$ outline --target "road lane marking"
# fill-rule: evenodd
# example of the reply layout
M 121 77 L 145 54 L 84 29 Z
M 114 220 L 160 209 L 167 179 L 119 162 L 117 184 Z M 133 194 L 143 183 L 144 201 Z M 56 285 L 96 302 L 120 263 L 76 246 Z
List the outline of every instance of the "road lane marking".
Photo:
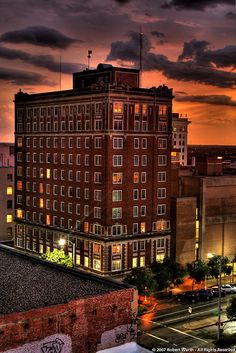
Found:
M 164 342 L 166 343 L 170 343 L 170 342 L 161 338 L 149 333 L 144 332 L 145 334 L 151 337 Z
M 155 322 L 151 320 L 143 319 L 143 321 L 146 321 L 157 325 L 161 327 L 164 327 L 177 332 L 184 335 L 191 337 L 197 340 L 201 341 L 205 343 L 210 343 L 207 341 L 197 337 L 185 332 L 179 330 L 169 326 L 164 325 L 160 323 Z
M 169 329 L 182 334 L 190 337 L 203 342 L 206 343 L 207 343 L 209 342 L 198 337 L 192 335 L 188 333 L 184 332 L 172 327 L 166 326 L 165 325 L 163 326 Z

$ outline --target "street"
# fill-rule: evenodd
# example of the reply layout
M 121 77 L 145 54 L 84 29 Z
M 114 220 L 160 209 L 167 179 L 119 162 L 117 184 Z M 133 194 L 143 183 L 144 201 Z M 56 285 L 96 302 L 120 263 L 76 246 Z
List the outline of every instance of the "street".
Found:
M 217 297 L 210 302 L 202 302 L 189 305 L 181 304 L 174 308 L 167 310 L 157 311 L 152 313 L 146 314 L 139 318 L 139 329 L 142 333 L 138 336 L 138 342 L 143 345 L 154 351 L 160 351 L 160 348 L 187 348 L 214 347 L 214 341 L 216 340 L 217 330 L 216 324 L 218 311 L 217 310 L 218 302 Z M 222 321 L 227 321 L 225 313 L 226 306 L 230 299 L 230 295 L 229 295 L 222 299 Z M 224 330 L 235 330 L 235 325 L 228 323 L 224 323 Z

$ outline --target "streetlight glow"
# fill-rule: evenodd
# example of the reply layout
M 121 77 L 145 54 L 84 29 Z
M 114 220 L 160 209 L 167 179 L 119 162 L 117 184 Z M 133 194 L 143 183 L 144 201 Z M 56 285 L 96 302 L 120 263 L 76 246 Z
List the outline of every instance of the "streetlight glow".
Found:
M 64 246 L 66 242 L 65 239 L 61 238 L 60 238 L 58 242 L 58 243 L 60 246 Z

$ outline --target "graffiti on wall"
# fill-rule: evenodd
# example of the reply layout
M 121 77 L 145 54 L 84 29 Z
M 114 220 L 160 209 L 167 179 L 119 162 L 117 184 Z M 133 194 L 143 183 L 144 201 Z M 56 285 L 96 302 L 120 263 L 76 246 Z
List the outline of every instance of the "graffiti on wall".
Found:
M 72 344 L 70 336 L 61 334 L 56 334 L 43 339 L 44 340 L 32 342 L 16 348 L 14 349 L 8 350 L 3 353 L 72 353 Z

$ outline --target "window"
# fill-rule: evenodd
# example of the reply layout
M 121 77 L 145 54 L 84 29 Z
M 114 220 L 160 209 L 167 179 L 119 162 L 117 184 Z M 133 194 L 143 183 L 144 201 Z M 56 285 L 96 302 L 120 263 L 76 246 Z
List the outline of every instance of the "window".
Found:
M 158 165 L 161 166 L 166 166 L 167 164 L 167 156 L 165 155 L 158 155 Z
M 113 121 L 113 130 L 115 130 L 122 131 L 123 129 L 123 120 L 119 120 L 115 119 Z
M 157 240 L 157 248 L 164 248 L 165 246 L 165 242 L 164 238 L 160 238 L 158 239 Z
M 89 258 L 86 256 L 84 256 L 84 265 L 85 267 L 89 267 Z
M 88 183 L 89 181 L 89 172 L 86 171 L 84 174 L 84 181 Z
M 139 104 L 135 104 L 135 114 L 139 114 L 140 112 L 140 105 Z
M 133 250 L 133 252 L 137 252 L 138 250 L 138 242 L 133 242 L 132 246 Z
M 101 260 L 97 259 L 93 259 L 93 269 L 98 270 L 100 271 L 101 269 Z
M 138 206 L 133 206 L 133 217 L 138 217 Z
M 89 198 L 89 190 L 90 189 L 86 188 L 84 190 L 84 199 L 88 200 Z
M 11 214 L 7 214 L 6 219 L 6 223 L 11 223 L 13 220 L 13 215 Z
M 113 140 L 113 149 L 122 149 L 123 147 L 123 138 L 114 137 Z
M 122 217 L 122 208 L 120 207 L 116 207 L 118 208 L 112 208 L 112 219 L 121 219 Z
M 101 183 L 102 181 L 102 173 L 100 172 L 95 172 L 94 175 L 94 183 Z
M 137 257 L 133 257 L 135 258 L 132 258 L 132 268 L 136 268 L 137 266 Z
M 145 265 L 145 256 L 141 256 L 140 259 L 140 267 L 144 267 Z
M 141 183 L 146 183 L 147 180 L 146 175 L 147 175 L 146 172 L 141 172 Z
M 141 213 L 140 211 L 141 215 L 142 216 L 146 216 L 146 207 L 147 206 L 143 205 L 141 207 Z
M 135 183 L 139 183 L 139 172 L 134 172 L 133 175 L 133 182 Z
M 138 223 L 133 223 L 133 232 L 134 234 L 138 233 Z
M 145 250 L 145 241 L 140 241 L 140 250 L 143 250 L 141 251 Z
M 118 235 L 122 235 L 122 225 L 113 225 L 112 228 L 112 235 L 115 235 L 113 236 Z
M 112 271 L 117 271 L 121 270 L 121 260 L 112 260 Z
M 46 169 L 46 178 L 49 179 L 50 179 L 50 169 Z
M 77 148 L 81 148 L 81 138 L 79 137 L 77 137 Z
M 157 206 L 157 215 L 162 215 L 166 214 L 166 204 L 161 204 Z
M 13 174 L 7 174 L 7 180 L 9 181 L 13 181 Z
M 112 195 L 112 200 L 113 202 L 122 201 L 122 190 L 113 190 Z
M 39 201 L 39 206 L 40 208 L 44 208 L 44 202 L 43 198 L 40 198 Z
M 166 182 L 166 172 L 165 171 L 163 172 L 158 172 L 158 182 Z
M 7 192 L 6 190 L 7 195 L 12 195 L 13 193 L 13 187 L 11 186 L 7 186 Z
M 159 105 L 159 116 L 166 116 L 168 113 L 168 106 L 166 105 Z
M 87 153 L 84 157 L 84 164 L 85 166 L 89 166 L 89 157 L 90 157 Z
M 139 149 L 139 138 L 134 138 L 134 149 Z
M 139 190 L 137 189 L 133 189 L 133 200 L 138 200 L 139 196 Z
M 97 166 L 101 166 L 102 164 L 102 155 L 94 155 L 94 165 Z
M 133 158 L 134 158 L 133 165 L 135 166 L 139 166 L 139 155 L 134 155 Z
M 22 137 L 18 137 L 17 140 L 17 147 L 22 147 L 23 145 L 23 138 Z
M 142 138 L 142 149 L 147 149 L 147 138 Z
M 12 209 L 13 204 L 12 200 L 7 200 L 7 209 Z M 17 195 L 20 196 L 22 195 Z
M 101 201 L 102 197 L 102 191 L 100 190 L 94 190 L 94 200 L 97 201 Z
M 112 246 L 112 254 L 120 254 L 121 252 L 121 245 L 119 244 L 115 244 L 113 245 Z
M 167 139 L 163 138 L 159 138 L 158 141 L 158 148 L 161 149 L 166 149 L 167 147 Z
M 95 137 L 94 144 L 94 148 L 98 149 L 102 148 L 102 137 Z
M 88 205 L 84 205 L 84 216 L 89 216 L 89 206 Z
M 146 200 L 146 189 L 141 189 L 141 200 Z
M 122 166 L 123 164 L 123 156 L 121 155 L 113 155 L 113 166 Z
M 147 155 L 142 155 L 142 166 L 147 166 Z
M 157 198 L 166 198 L 166 188 L 158 188 L 157 191 Z
M 113 112 L 116 113 L 123 113 L 123 103 L 119 102 L 114 102 L 113 107 Z
M 113 184 L 122 184 L 123 174 L 124 173 L 113 173 Z
M 96 218 L 100 219 L 101 217 L 101 208 L 99 207 L 94 207 L 94 218 Z
M 84 140 L 85 146 L 86 147 L 84 148 L 89 149 L 90 139 L 89 137 L 85 137 L 85 142 Z

